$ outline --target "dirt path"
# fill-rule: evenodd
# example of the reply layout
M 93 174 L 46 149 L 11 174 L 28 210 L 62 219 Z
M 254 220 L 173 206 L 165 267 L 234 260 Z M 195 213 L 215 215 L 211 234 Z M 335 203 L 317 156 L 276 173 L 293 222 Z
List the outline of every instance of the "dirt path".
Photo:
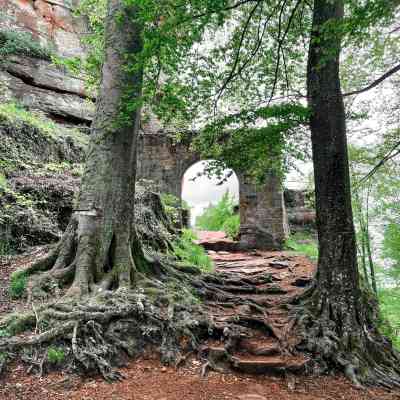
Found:
M 217 327 L 224 331 L 222 338 L 217 341 L 210 341 L 205 347 L 212 369 L 225 371 L 229 368 L 245 373 L 262 374 L 301 373 L 306 371 L 308 359 L 301 354 L 296 354 L 292 351 L 297 339 L 290 336 L 291 328 L 287 305 L 296 296 L 302 293 L 305 287 L 311 282 L 316 267 L 306 257 L 289 252 L 239 252 L 207 250 L 213 261 L 221 283 L 217 286 L 220 290 L 211 301 L 206 302 L 206 306 Z M 205 232 L 200 234 L 200 244 L 209 249 L 224 248 L 224 243 L 227 242 L 227 248 L 232 248 L 232 244 L 218 233 Z
M 311 378 L 300 374 L 307 369 L 308 358 L 289 350 L 297 340 L 288 334 L 290 327 L 286 304 L 309 284 L 316 267 L 306 257 L 288 252 L 239 252 L 220 250 L 224 248 L 231 249 L 235 246 L 221 235 L 207 232 L 200 235 L 200 242 L 207 248 L 216 266 L 217 278 L 209 277 L 214 289 L 213 297 L 205 305 L 217 328 L 221 329 L 223 334 L 205 344 L 198 358 L 194 356 L 178 369 L 161 366 L 156 353 L 150 352 L 140 359 L 129 363 L 122 371 L 126 379 L 109 385 L 99 378 L 82 379 L 62 373 L 54 373 L 42 378 L 26 374 L 25 366 L 19 365 L 0 381 L 0 399 L 59 400 L 63 399 L 80 400 L 256 400 L 334 400 L 338 399 L 355 400 L 400 399 L 400 392 L 387 392 L 380 389 L 356 390 L 344 377 L 327 377 Z

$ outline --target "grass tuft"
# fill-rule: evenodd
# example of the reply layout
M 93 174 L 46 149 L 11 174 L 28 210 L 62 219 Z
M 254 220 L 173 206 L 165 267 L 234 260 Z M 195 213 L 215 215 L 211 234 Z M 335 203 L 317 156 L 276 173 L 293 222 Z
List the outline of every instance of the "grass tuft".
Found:
M 174 255 L 180 259 L 184 263 L 198 267 L 201 271 L 206 272 L 211 272 L 214 266 L 212 261 L 205 251 L 203 247 L 193 242 L 198 238 L 191 230 L 185 229 L 180 237 L 174 241 L 173 246 L 173 251 Z
M 318 246 L 316 241 L 310 234 L 306 233 L 297 233 L 292 235 L 286 240 L 285 244 L 285 248 L 291 250 L 304 254 L 310 258 L 315 261 L 318 259 Z
M 48 361 L 52 364 L 58 364 L 65 360 L 65 353 L 62 349 L 53 347 L 49 347 L 47 351 L 47 357 Z
M 27 277 L 25 273 L 20 271 L 16 271 L 11 274 L 10 286 L 9 291 L 10 295 L 13 299 L 17 299 L 22 297 L 25 293 L 27 282 Z
M 23 55 L 27 56 L 46 60 L 50 61 L 52 53 L 50 49 L 43 47 L 38 41 L 34 40 L 32 34 L 25 32 L 20 32 L 12 30 L 0 30 L 0 57 L 6 57 L 12 55 Z

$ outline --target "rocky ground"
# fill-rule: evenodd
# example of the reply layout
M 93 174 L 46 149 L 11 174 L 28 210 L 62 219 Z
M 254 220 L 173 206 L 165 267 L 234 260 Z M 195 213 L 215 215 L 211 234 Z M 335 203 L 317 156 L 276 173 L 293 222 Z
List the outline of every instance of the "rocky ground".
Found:
M 47 399 L 96 400 L 101 399 L 124 400 L 176 400 L 180 399 L 197 400 L 250 400 L 289 399 L 304 400 L 323 399 L 327 400 L 340 399 L 400 399 L 400 392 L 389 392 L 376 388 L 357 390 L 345 378 L 338 376 L 312 378 L 305 375 L 309 361 L 304 355 L 289 354 L 288 350 L 298 339 L 288 335 L 290 324 L 286 304 L 295 296 L 302 292 L 314 274 L 315 267 L 306 257 L 290 252 L 244 252 L 223 250 L 224 241 L 230 249 L 233 245 L 219 234 L 202 233 L 200 241 L 205 247 L 219 250 L 208 250 L 215 264 L 217 272 L 224 277 L 224 284 L 212 299 L 206 302 L 205 306 L 216 325 L 229 325 L 234 335 L 227 331 L 224 338 L 206 342 L 199 355 L 189 355 L 185 363 L 178 368 L 160 365 L 158 354 L 150 350 L 139 360 L 129 362 L 121 371 L 125 379 L 110 385 L 97 377 L 81 378 L 60 372 L 53 372 L 44 376 L 29 375 L 25 365 L 14 365 L 0 381 L 0 399 Z M 35 257 L 34 253 L 30 256 L 20 256 L 17 263 L 3 264 L 1 269 L 8 274 L 19 264 L 29 261 L 29 257 Z M 4 287 L 0 292 L 1 313 L 9 310 L 7 292 Z M 239 350 L 227 355 L 230 337 L 240 341 Z M 25 307 L 15 302 L 11 306 Z

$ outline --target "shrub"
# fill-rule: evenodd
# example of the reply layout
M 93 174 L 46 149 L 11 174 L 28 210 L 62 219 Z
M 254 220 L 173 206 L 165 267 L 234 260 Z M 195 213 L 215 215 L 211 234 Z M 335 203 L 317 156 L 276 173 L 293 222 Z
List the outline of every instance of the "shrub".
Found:
M 7 30 L 2 30 L 0 33 L 0 57 L 6 57 L 12 55 L 23 55 L 51 61 L 52 52 L 48 49 L 43 47 L 39 42 L 35 41 L 30 33 L 26 32 L 11 31 Z
M 233 237 L 238 233 L 240 224 L 240 217 L 236 214 L 234 210 L 236 203 L 234 199 L 230 194 L 228 190 L 216 205 L 210 205 L 196 220 L 196 225 L 199 229 L 211 231 L 225 231 L 228 236 Z
M 400 282 L 400 225 L 392 223 L 385 228 L 383 244 L 383 253 L 385 257 L 390 258 L 394 262 L 393 266 L 389 269 L 388 273 L 396 282 Z
M 380 327 L 383 334 L 384 334 L 391 339 L 396 348 L 400 350 L 400 288 L 396 288 L 384 289 L 380 289 L 378 293 L 380 309 L 382 318 L 382 322 Z
M 9 291 L 12 298 L 17 299 L 23 296 L 25 292 L 27 281 L 27 277 L 25 273 L 20 271 L 15 271 L 15 272 L 11 274 L 10 287 Z
M 233 239 L 234 238 L 239 234 L 240 226 L 240 216 L 237 214 L 231 216 L 227 219 L 223 225 L 223 230 L 226 234 L 229 237 Z
M 65 354 L 63 350 L 58 348 L 53 347 L 49 347 L 47 351 L 47 358 L 50 363 L 54 364 L 58 364 L 62 362 L 65 358 Z
M 318 247 L 315 239 L 309 234 L 306 233 L 302 234 L 298 233 L 290 236 L 286 241 L 285 245 L 286 249 L 293 250 L 306 255 L 313 260 L 318 260 Z
M 183 262 L 192 265 L 197 266 L 201 270 L 207 272 L 212 271 L 213 267 L 213 262 L 205 252 L 204 248 L 194 242 L 196 238 L 195 234 L 190 230 L 185 229 L 180 237 L 173 242 L 173 252 L 175 256 L 179 258 Z

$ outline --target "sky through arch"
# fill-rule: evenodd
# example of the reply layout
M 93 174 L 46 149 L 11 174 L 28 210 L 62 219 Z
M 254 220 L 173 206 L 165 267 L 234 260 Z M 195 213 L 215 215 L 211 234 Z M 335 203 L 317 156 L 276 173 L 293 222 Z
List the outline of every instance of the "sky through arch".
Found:
M 234 172 L 222 185 L 217 185 L 220 181 L 216 178 L 209 178 L 203 175 L 199 176 L 203 171 L 207 161 L 199 161 L 187 169 L 182 180 L 182 198 L 191 208 L 191 223 L 193 227 L 194 225 L 196 217 L 202 214 L 203 210 L 211 204 L 216 204 L 222 197 L 226 191 L 229 191 L 231 195 L 239 202 L 239 180 Z

